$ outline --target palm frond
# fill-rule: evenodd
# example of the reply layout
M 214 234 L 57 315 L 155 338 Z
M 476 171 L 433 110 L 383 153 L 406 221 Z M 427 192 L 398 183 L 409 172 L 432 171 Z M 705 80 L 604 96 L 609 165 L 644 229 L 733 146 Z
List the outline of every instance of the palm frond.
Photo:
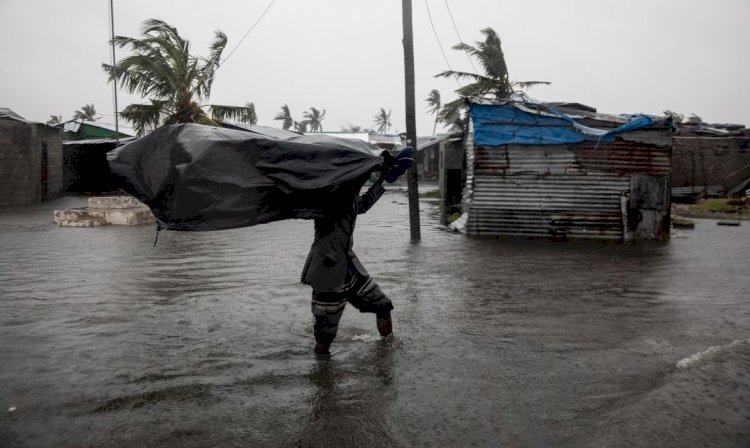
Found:
M 210 126 L 219 127 L 220 123 L 214 119 L 202 112 L 194 115 L 193 118 L 193 122 L 196 123 L 205 125 Z
M 475 73 L 447 70 L 434 75 L 435 78 L 452 78 L 461 79 L 468 78 L 476 82 L 485 80 L 489 80 L 490 78 Z
M 125 120 L 131 123 L 138 136 L 144 135 L 146 130 L 153 129 L 159 126 L 163 112 L 163 103 L 151 100 L 151 104 L 131 104 L 124 108 L 120 115 Z
M 257 121 L 254 104 L 248 102 L 247 105 L 243 107 L 239 106 L 213 105 L 210 106 L 211 118 L 216 121 L 235 121 L 248 124 L 255 124 Z
M 217 30 L 215 33 L 215 37 L 210 47 L 211 52 L 209 58 L 201 58 L 203 65 L 199 69 L 200 75 L 198 78 L 198 87 L 197 91 L 199 98 L 209 98 L 215 74 L 221 62 L 221 56 L 225 48 L 228 41 L 226 34 Z
M 518 87 L 522 89 L 528 89 L 526 88 L 542 85 L 549 85 L 552 83 L 545 81 L 522 81 L 518 82 L 514 82 L 510 85 L 513 87 Z

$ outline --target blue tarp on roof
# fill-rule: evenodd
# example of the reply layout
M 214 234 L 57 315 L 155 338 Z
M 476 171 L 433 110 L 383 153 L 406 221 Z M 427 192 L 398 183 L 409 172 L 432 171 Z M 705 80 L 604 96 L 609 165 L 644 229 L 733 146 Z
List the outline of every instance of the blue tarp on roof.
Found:
M 474 126 L 474 141 L 477 146 L 498 146 L 510 144 L 525 145 L 552 144 L 568 144 L 586 141 L 594 141 L 613 142 L 616 135 L 652 126 L 657 122 L 645 115 L 635 115 L 629 121 L 614 129 L 603 130 L 585 126 L 551 106 L 538 103 L 528 104 L 534 108 L 542 108 L 545 113 L 534 113 L 531 108 L 520 108 L 513 102 L 491 105 L 472 103 L 470 107 L 471 118 Z

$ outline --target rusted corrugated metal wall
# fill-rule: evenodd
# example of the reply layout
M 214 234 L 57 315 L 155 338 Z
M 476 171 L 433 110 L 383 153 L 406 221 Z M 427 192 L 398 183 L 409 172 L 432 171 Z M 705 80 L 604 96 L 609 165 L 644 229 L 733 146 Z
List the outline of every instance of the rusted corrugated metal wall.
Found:
M 626 141 L 621 139 L 608 143 L 589 142 L 566 145 L 508 145 L 497 147 L 466 146 L 470 172 L 467 181 L 467 194 L 464 205 L 469 214 L 466 233 L 474 235 L 512 235 L 545 237 L 556 236 L 596 238 L 600 239 L 663 238 L 668 235 L 670 152 L 669 147 L 641 143 L 650 139 L 649 135 L 668 139 L 668 129 L 638 132 L 641 141 Z M 635 194 L 643 183 L 656 186 L 656 193 L 649 195 Z

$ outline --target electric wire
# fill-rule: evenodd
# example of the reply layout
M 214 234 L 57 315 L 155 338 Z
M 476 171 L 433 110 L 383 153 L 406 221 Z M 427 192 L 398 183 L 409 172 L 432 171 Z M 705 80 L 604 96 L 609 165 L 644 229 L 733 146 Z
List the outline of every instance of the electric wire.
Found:
M 441 52 L 444 60 L 450 71 L 454 71 L 451 65 L 448 60 L 442 44 L 436 31 L 432 17 L 429 5 L 428 0 L 425 0 L 425 3 L 428 17 L 432 30 L 437 42 Z
M 230 58 L 245 39 L 253 30 L 265 16 L 270 9 L 272 7 L 276 0 L 271 0 L 268 5 L 260 16 L 256 21 L 248 30 L 245 34 L 239 41 L 237 44 L 225 58 L 221 61 L 220 65 L 223 65 Z
M 448 0 L 444 0 L 445 5 L 452 23 L 460 43 L 465 44 L 459 32 L 456 24 L 451 10 L 448 3 Z M 464 52 L 472 67 L 477 74 L 478 71 L 472 60 L 470 55 L 468 52 Z

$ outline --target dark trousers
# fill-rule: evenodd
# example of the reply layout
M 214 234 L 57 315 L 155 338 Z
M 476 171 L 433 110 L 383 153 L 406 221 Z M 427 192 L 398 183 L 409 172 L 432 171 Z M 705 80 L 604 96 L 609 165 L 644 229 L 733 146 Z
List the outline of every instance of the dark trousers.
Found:
M 330 344 L 336 336 L 339 322 L 347 302 L 351 304 L 361 312 L 368 313 L 374 313 L 378 316 L 387 316 L 393 308 L 392 302 L 381 290 L 369 275 L 361 275 L 351 263 L 347 271 L 345 286 L 340 291 L 332 292 L 319 292 L 314 290 L 312 294 L 312 311 L 314 318 L 314 333 L 316 342 Z

